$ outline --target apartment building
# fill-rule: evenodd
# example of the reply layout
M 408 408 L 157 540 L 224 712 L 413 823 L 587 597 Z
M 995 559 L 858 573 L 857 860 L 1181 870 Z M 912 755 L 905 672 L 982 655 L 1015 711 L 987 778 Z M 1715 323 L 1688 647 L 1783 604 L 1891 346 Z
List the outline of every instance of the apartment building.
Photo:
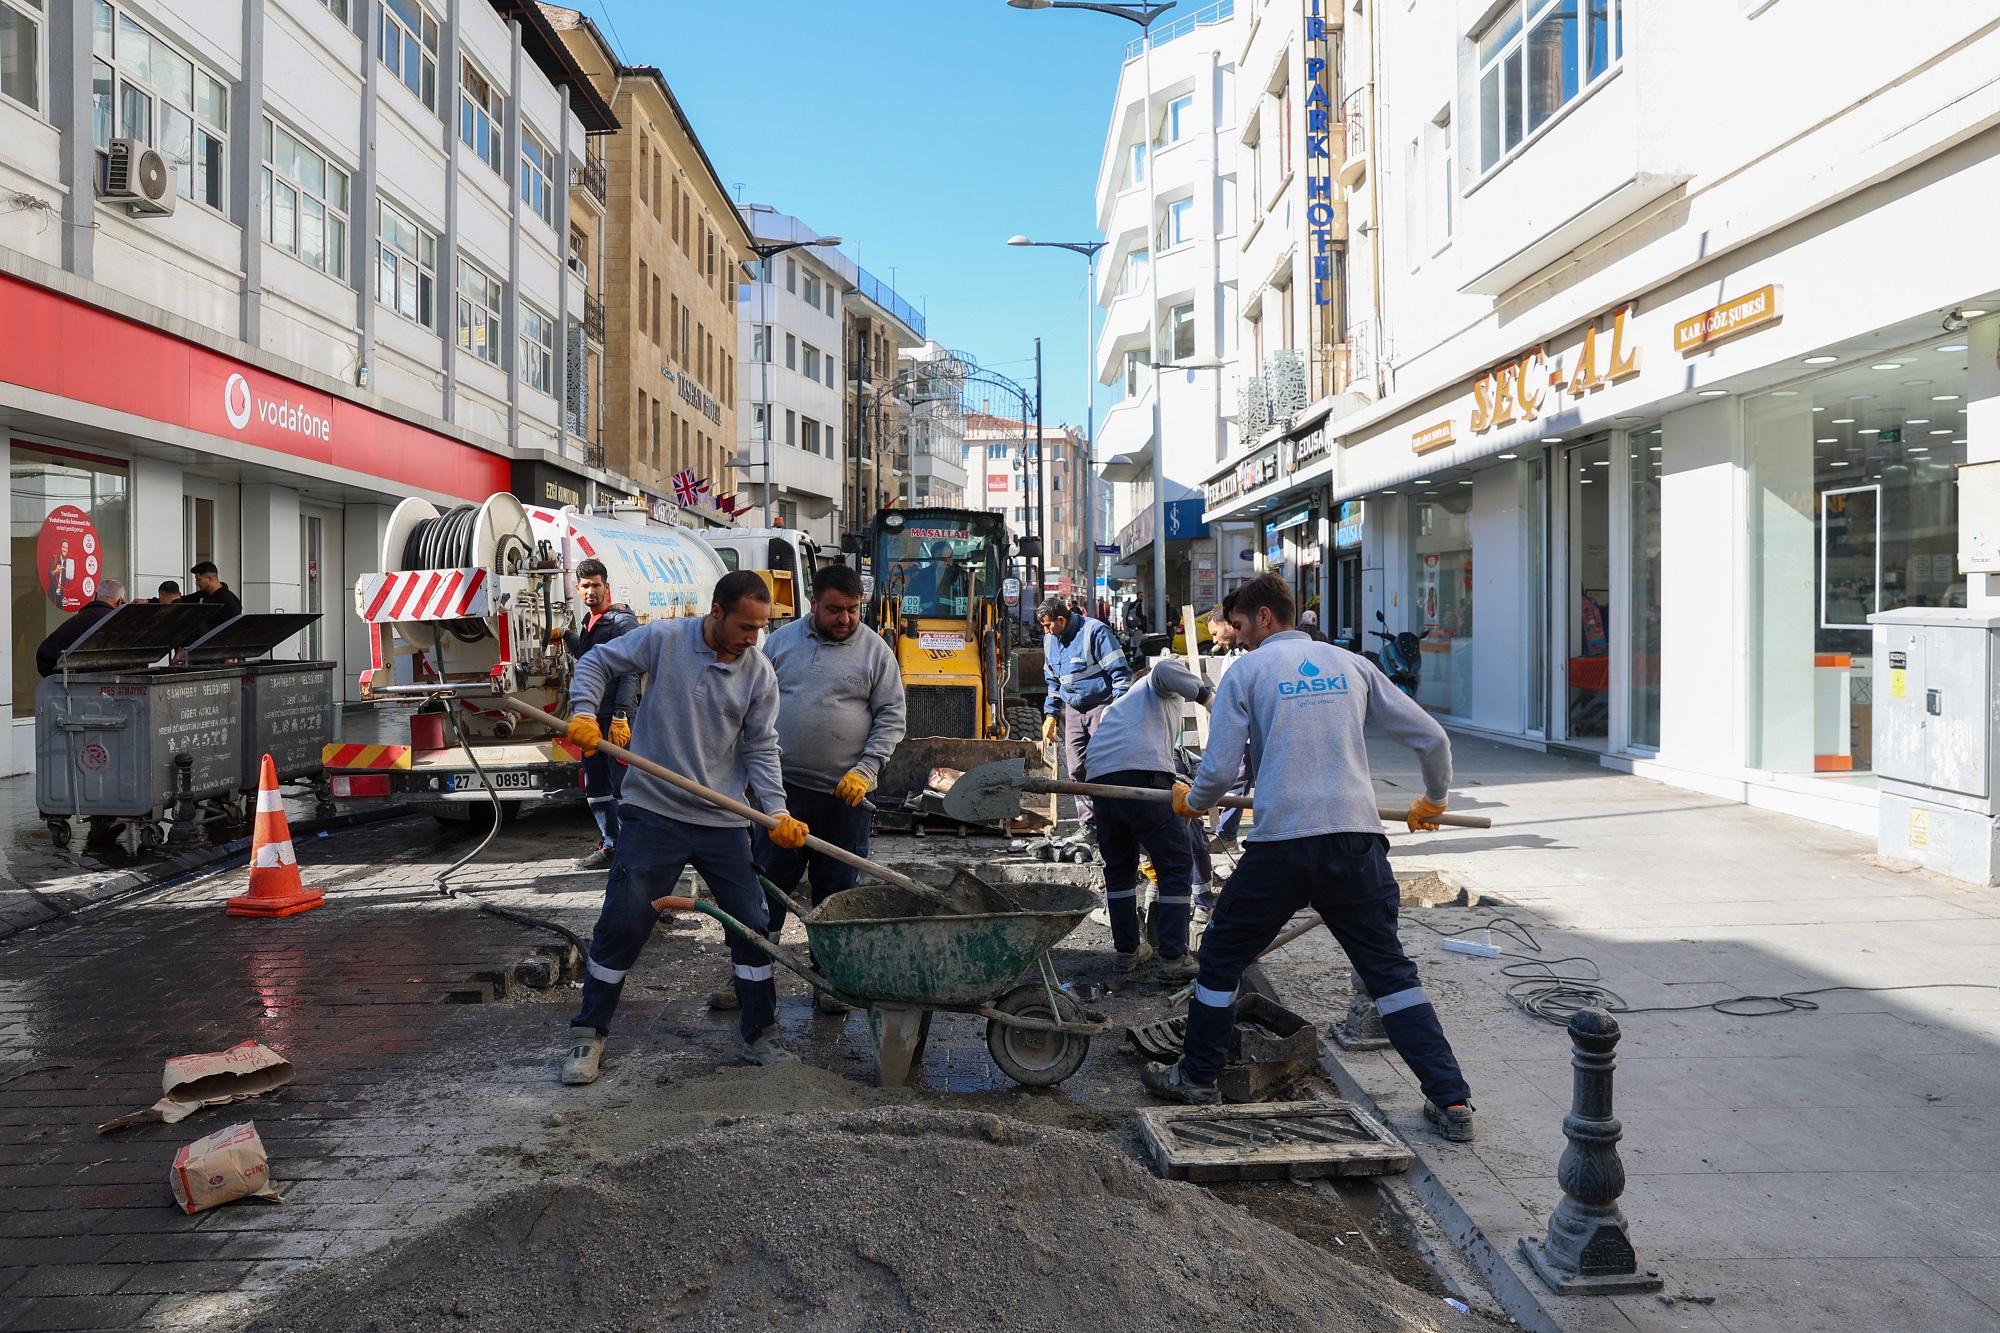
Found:
M 249 609 L 326 611 L 300 647 L 337 663 L 350 691 L 363 645 L 344 611 L 353 579 L 377 566 L 390 507 L 409 494 L 449 506 L 549 474 L 582 493 L 597 483 L 573 424 L 571 327 L 584 311 L 584 284 L 565 267 L 573 171 L 617 120 L 535 5 L 518 0 L 281 0 L 231 7 L 164 0 L 139 8 L 114 0 L 8 3 L 5 59 L 0 69 L 0 324 L 16 334 L 0 364 L 0 426 L 6 427 L 14 519 L 6 616 L 11 742 L 0 759 L 13 772 L 32 765 L 33 647 L 106 577 L 144 594 L 212 559 Z
M 1038 451 L 1035 424 L 983 411 L 967 415 L 964 437 L 968 505 L 1001 515 L 1015 536 L 1035 531 L 1044 535 L 1044 591 L 1066 595 L 1083 594 L 1091 587 L 1092 554 L 1085 542 L 1082 476 L 1088 453 L 1081 429 L 1066 425 L 1043 425 Z M 1034 510 L 1039 472 L 1041 509 Z M 1038 470 L 1035 464 L 1038 453 L 1044 465 Z
M 832 261 L 832 248 L 809 245 L 821 237 L 798 219 L 761 203 L 742 208 L 752 234 L 759 244 L 795 246 L 755 263 L 753 279 L 744 285 L 739 339 L 745 370 L 738 387 L 741 428 L 737 487 L 757 506 L 760 524 L 802 528 L 824 544 L 838 547 L 841 520 L 836 511 L 843 492 L 842 440 L 846 405 L 843 363 L 843 277 Z
M 1121 396 L 1099 421 L 1096 457 L 1113 492 L 1113 536 L 1122 553 L 1111 571 L 1126 594 L 1140 596 L 1157 617 L 1189 600 L 1211 604 L 1219 588 L 1224 553 L 1204 522 L 1202 483 L 1233 447 L 1238 323 L 1240 93 L 1237 60 L 1242 47 L 1235 0 L 1222 0 L 1132 41 L 1126 49 L 1096 188 L 1097 223 L 1107 243 L 1100 256 L 1097 302 L 1105 311 L 1095 350 L 1097 376 Z M 1155 538 L 1164 540 L 1165 597 L 1155 591 Z M 1155 532 L 1163 510 L 1166 533 Z
M 622 65 L 596 25 L 575 10 L 543 6 L 573 57 L 610 102 L 621 128 L 601 141 L 608 199 L 605 229 L 604 457 L 607 468 L 636 482 L 639 499 L 673 503 L 675 473 L 685 470 L 710 483 L 709 501 L 735 489 L 728 466 L 738 447 L 739 265 L 749 253 L 750 233 L 662 72 L 652 65 Z M 689 516 L 723 520 L 705 501 L 691 507 Z
M 836 252 L 827 257 L 845 275 L 848 285 L 842 312 L 847 363 L 846 384 L 847 439 L 842 511 L 845 530 L 863 530 L 879 509 L 908 503 L 911 477 L 903 444 L 903 404 L 896 394 L 905 356 L 926 344 L 927 318 L 887 284 Z

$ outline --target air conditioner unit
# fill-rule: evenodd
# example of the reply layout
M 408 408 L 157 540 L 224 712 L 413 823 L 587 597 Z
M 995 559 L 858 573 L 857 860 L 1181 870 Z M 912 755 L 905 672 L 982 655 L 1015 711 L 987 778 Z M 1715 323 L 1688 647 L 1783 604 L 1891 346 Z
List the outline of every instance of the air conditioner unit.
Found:
M 177 197 L 175 168 L 161 153 L 139 140 L 118 138 L 109 143 L 102 195 L 106 199 L 123 202 L 133 216 L 164 216 L 174 213 Z

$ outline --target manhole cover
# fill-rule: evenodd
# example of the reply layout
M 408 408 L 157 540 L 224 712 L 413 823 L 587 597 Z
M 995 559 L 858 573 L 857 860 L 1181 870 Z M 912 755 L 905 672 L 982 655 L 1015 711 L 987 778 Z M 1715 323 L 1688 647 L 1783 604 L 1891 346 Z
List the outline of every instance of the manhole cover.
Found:
M 1412 1154 L 1384 1125 L 1350 1103 L 1314 1101 L 1226 1106 L 1149 1108 L 1138 1111 L 1141 1131 L 1159 1170 L 1168 1178 L 1197 1181 L 1401 1173 L 1413 1162 Z

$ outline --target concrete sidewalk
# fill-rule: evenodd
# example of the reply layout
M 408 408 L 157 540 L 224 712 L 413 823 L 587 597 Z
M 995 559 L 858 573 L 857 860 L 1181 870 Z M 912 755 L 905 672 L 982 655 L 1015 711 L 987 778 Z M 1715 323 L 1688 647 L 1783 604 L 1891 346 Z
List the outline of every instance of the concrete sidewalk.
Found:
M 1490 1243 L 1495 1289 L 1532 1297 L 1561 1330 L 1990 1330 L 2000 1326 L 2000 1060 L 2000 892 L 1881 867 L 1862 838 L 1567 760 L 1459 737 L 1456 809 L 1491 813 L 1491 833 L 1395 834 L 1398 870 L 1433 869 L 1470 890 L 1517 906 L 1406 910 L 1404 936 L 1466 1068 L 1481 1115 L 1476 1145 L 1448 1146 L 1422 1129 L 1420 1095 L 1393 1053 L 1338 1054 L 1340 1063 L 1418 1150 L 1443 1192 Z M 1541 1234 L 1561 1191 L 1554 1177 L 1571 1090 L 1568 1035 L 1512 1007 L 1502 967 L 1539 957 L 1566 975 L 1590 971 L 1572 955 L 1594 960 L 1606 985 L 1636 1009 L 1825 987 L 1974 982 L 1987 988 L 1824 994 L 1818 1011 L 1740 1019 L 1708 1009 L 1625 1016 L 1616 1087 L 1628 1187 L 1622 1200 L 1643 1265 L 1663 1274 L 1665 1294 L 1571 1300 L 1553 1298 L 1518 1257 L 1518 1238 Z M 1328 936 L 1316 931 L 1267 961 L 1266 969 L 1295 1007 L 1328 1024 L 1346 1008 L 1346 965 Z M 1526 924 L 1541 952 L 1493 934 L 1510 956 L 1488 960 L 1441 952 L 1438 936 L 1504 913 Z M 1407 751 L 1378 744 L 1374 770 L 1387 800 L 1421 789 Z

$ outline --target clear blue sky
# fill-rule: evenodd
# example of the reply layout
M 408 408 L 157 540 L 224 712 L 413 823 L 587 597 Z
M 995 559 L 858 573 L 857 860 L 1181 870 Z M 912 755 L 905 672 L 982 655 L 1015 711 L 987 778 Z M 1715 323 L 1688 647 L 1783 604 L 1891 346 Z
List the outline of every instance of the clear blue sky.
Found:
M 1016 10 L 994 0 L 566 0 L 593 18 L 629 63 L 658 65 L 678 96 L 725 185 L 743 184 L 743 201 L 772 204 L 822 233 L 845 237 L 845 254 L 896 289 L 927 315 L 930 336 L 1027 385 L 1032 380 L 1033 337 L 1044 338 L 1045 418 L 1081 423 L 1083 416 L 1085 260 L 1066 251 L 1006 247 L 1016 232 L 1047 240 L 1094 240 L 1092 191 L 1124 46 L 1139 30 L 1121 19 L 1084 12 Z

